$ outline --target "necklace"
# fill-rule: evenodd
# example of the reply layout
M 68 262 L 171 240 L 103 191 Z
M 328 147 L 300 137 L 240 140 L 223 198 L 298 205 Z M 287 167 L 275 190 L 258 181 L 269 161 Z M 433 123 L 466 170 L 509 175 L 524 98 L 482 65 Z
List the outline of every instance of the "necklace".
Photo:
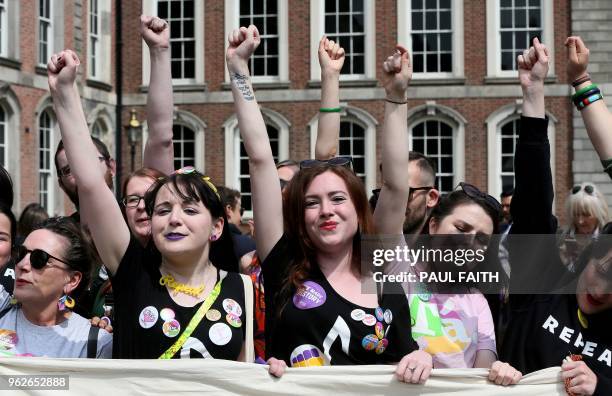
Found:
M 176 296 L 179 292 L 185 294 L 198 298 L 203 291 L 205 286 L 203 283 L 199 286 L 190 286 L 186 284 L 182 283 L 176 281 L 173 276 L 168 274 L 161 277 L 159 281 L 160 285 L 167 286 L 174 291 L 174 296 Z

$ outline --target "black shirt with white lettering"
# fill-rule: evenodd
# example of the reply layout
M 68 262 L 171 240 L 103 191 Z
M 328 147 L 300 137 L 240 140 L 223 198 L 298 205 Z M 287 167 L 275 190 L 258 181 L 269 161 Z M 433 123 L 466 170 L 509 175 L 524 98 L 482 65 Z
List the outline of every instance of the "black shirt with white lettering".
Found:
M 15 266 L 14 262 L 11 258 L 6 265 L 0 269 L 0 283 L 9 294 L 12 295 L 14 287 L 15 279 Z
M 570 354 L 580 354 L 588 367 L 599 377 L 595 395 L 612 395 L 612 312 L 608 310 L 596 315 L 579 315 L 576 293 L 550 294 L 510 294 L 511 315 L 501 352 L 501 360 L 505 361 L 524 373 L 561 365 L 564 358 Z M 552 213 L 553 197 L 552 176 L 550 166 L 550 151 L 547 135 L 547 120 L 523 117 L 515 154 L 515 190 L 511 205 L 513 224 L 509 241 L 510 262 L 512 267 L 511 285 L 519 285 L 524 279 L 534 279 L 548 285 L 550 291 L 564 279 L 575 288 L 577 274 L 570 274 L 563 265 L 554 238 L 549 238 L 550 242 L 543 244 L 544 238 L 533 238 L 533 245 L 529 247 L 529 238 L 511 239 L 513 234 L 542 234 L 555 235 L 558 223 Z
M 156 359 L 172 346 L 183 332 L 202 303 L 189 307 L 180 306 L 172 299 L 167 288 L 159 283 L 161 276 L 159 269 L 161 257 L 150 249 L 141 247 L 136 240 L 132 239 L 115 275 L 111 278 L 115 301 L 115 316 L 117 320 L 114 330 L 113 357 L 127 359 Z M 209 315 L 203 318 L 180 350 L 175 354 L 173 358 L 203 358 L 212 357 L 218 359 L 237 360 L 242 348 L 244 339 L 246 314 L 244 302 L 244 286 L 240 275 L 236 273 L 227 273 L 222 282 L 221 291 L 209 310 Z M 217 282 L 224 272 L 217 270 Z M 211 311 L 216 311 L 214 315 L 210 315 Z
M 290 367 L 317 366 L 323 365 L 390 364 L 398 362 L 402 357 L 419 348 L 412 338 L 408 301 L 400 286 L 386 285 L 377 309 L 359 306 L 345 299 L 334 290 L 317 266 L 313 265 L 312 274 L 298 291 L 292 290 L 291 297 L 282 309 L 280 317 L 276 315 L 278 306 L 277 293 L 281 288 L 285 277 L 285 271 L 291 264 L 294 254 L 287 237 L 283 235 L 262 264 L 262 268 L 266 291 L 266 352 L 268 356 L 284 360 Z

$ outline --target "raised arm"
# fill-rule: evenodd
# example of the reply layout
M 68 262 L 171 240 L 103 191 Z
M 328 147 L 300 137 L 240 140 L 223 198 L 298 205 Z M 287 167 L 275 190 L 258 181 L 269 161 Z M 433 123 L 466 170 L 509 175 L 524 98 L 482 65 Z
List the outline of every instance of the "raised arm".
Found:
M 116 273 L 120 261 L 128 246 L 130 239 L 130 232 L 124 220 L 118 204 L 111 190 L 107 187 L 104 177 L 104 170 L 98 159 L 99 155 L 91 139 L 75 82 L 78 67 L 80 62 L 76 54 L 69 49 L 52 56 L 48 64 L 48 79 L 54 107 L 69 164 L 77 183 L 79 194 L 79 209 L 88 220 L 88 225 L 97 249 L 104 264 L 112 274 Z
M 323 36 L 319 43 L 318 56 L 321 69 L 321 108 L 318 120 L 317 136 L 315 148 L 315 159 L 324 160 L 337 156 L 340 124 L 339 99 L 339 82 L 340 72 L 344 63 L 345 55 L 344 49 L 339 44 L 332 41 Z
M 234 30 L 228 37 L 229 43 L 226 55 L 226 61 L 231 81 L 232 93 L 240 131 L 249 160 L 249 166 L 255 227 L 255 237 L 259 259 L 263 262 L 283 233 L 283 222 L 281 189 L 265 124 L 254 94 L 248 68 L 248 60 L 260 43 L 259 33 L 256 27 L 252 25 L 247 28 L 243 27 Z
M 143 167 L 154 168 L 166 174 L 172 173 L 174 169 L 173 152 L 173 97 L 169 42 L 169 30 L 167 22 L 159 18 L 141 15 L 140 20 L 140 25 L 141 34 L 149 49 L 150 59 L 150 79 L 147 98 L 147 124 L 149 133 L 144 152 Z
M 601 99 L 589 105 L 580 111 L 589 137 L 597 153 L 602 161 L 612 159 L 612 136 L 610 133 L 610 126 L 612 123 L 612 115 L 608 109 L 603 99 Z M 592 84 L 590 77 L 587 73 L 587 69 L 589 58 L 589 51 L 579 36 L 573 36 L 567 38 L 565 45 L 568 47 L 568 77 L 571 82 L 581 82 L 574 89 L 578 91 Z
M 394 54 L 388 57 L 383 64 L 382 84 L 386 91 L 385 110 L 382 141 L 382 164 L 385 174 L 385 178 L 374 214 L 374 220 L 377 232 L 381 234 L 402 234 L 403 225 L 409 193 L 408 176 L 408 160 L 407 101 L 407 88 L 412 75 L 412 68 L 407 50 L 403 47 L 398 45 Z

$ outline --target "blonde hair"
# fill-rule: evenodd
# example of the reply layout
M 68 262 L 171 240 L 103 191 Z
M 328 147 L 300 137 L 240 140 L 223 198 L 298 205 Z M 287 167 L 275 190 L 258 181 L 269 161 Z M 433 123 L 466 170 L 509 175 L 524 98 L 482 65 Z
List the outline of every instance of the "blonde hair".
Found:
M 567 218 L 570 223 L 568 227 L 570 231 L 575 231 L 575 220 L 578 215 L 590 215 L 595 217 L 598 222 L 598 229 L 602 229 L 604 225 L 608 223 L 609 219 L 609 214 L 608 205 L 603 195 L 594 183 L 588 182 L 584 182 L 573 187 L 567 200 L 566 207 Z M 592 187 L 592 193 L 588 193 L 585 189 L 587 187 Z M 574 193 L 573 191 L 580 186 L 580 190 Z

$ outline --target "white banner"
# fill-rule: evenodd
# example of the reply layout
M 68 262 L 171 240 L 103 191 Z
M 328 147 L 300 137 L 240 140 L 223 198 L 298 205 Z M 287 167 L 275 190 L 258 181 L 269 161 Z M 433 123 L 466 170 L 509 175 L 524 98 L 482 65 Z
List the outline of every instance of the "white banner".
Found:
M 1 387 L 0 394 L 47 394 L 56 395 L 60 394 L 117 396 L 122 394 L 159 395 L 169 396 L 175 392 L 199 394 L 268 395 L 331 395 L 335 396 L 363 394 L 370 395 L 432 395 L 473 396 L 566 395 L 558 366 L 526 375 L 517 385 L 509 387 L 498 386 L 487 381 L 487 369 L 434 369 L 426 385 L 414 385 L 397 382 L 393 374 L 394 366 L 341 366 L 298 368 L 288 369 L 281 379 L 271 378 L 267 372 L 267 366 L 209 359 L 191 359 L 163 361 L 155 360 L 102 360 L 80 359 L 10 358 L 1 358 L 0 363 Z M 66 375 L 68 379 L 68 390 L 60 391 L 42 390 L 38 391 L 26 390 L 21 392 L 16 388 L 14 379 L 21 375 L 37 376 L 39 385 L 46 375 Z M 27 377 L 19 377 L 22 384 Z M 13 388 L 9 386 L 12 378 Z

